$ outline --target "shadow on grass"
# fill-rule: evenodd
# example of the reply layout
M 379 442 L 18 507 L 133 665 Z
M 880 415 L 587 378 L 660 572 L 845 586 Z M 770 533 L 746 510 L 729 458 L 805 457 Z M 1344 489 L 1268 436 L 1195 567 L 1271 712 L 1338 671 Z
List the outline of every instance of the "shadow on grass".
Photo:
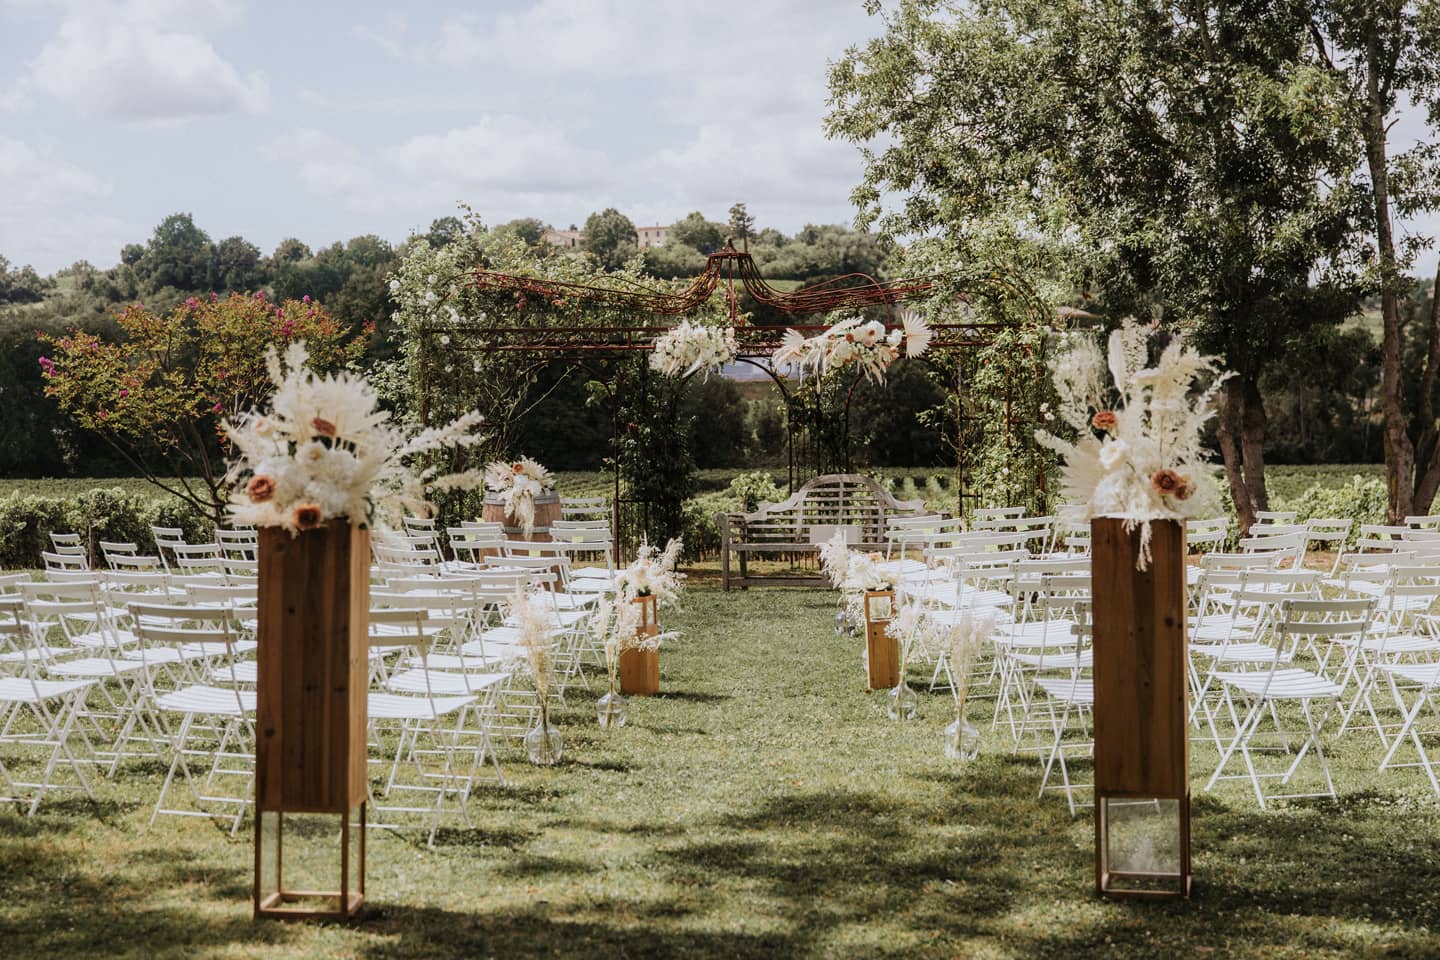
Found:
M 618 902 L 597 904 L 594 912 L 614 919 L 605 921 L 555 915 L 543 903 L 530 910 L 478 915 L 431 908 L 384 907 L 376 910 L 366 923 L 367 931 L 381 935 L 382 942 L 371 944 L 360 956 L 377 960 L 409 960 L 413 958 L 469 958 L 479 956 L 522 956 L 546 955 L 645 958 L 693 957 L 732 960 L 737 957 L 795 955 L 796 947 L 787 937 L 701 931 L 661 925 L 684 914 L 669 903 L 643 904 Z

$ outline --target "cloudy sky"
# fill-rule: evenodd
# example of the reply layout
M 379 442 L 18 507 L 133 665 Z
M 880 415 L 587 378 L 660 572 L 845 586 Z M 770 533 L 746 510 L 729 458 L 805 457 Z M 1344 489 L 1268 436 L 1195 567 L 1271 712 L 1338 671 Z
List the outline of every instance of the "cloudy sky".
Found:
M 532 215 L 564 228 L 607 206 L 617 206 L 639 224 L 669 223 L 695 208 L 722 220 L 731 203 L 743 199 L 761 224 L 791 232 L 807 223 L 848 222 L 860 163 L 855 148 L 823 139 L 827 62 L 880 29 L 855 0 L 775 0 L 729 7 L 696 0 L 446 0 L 404 4 L 374 0 L 0 0 L 0 254 L 48 273 L 81 258 L 110 267 L 124 243 L 144 240 L 165 214 L 189 210 L 214 239 L 240 234 L 269 252 L 286 235 L 317 245 L 369 232 L 397 241 L 467 202 L 490 223 Z M 1407 117 L 1398 133 L 1419 131 L 1418 117 Z M 1433 251 L 1419 265 L 1433 270 Z
M 745 200 L 760 223 L 791 231 L 809 222 L 847 222 L 854 216 L 846 198 L 860 171 L 856 151 L 822 138 L 826 63 L 877 29 L 854 0 L 772 0 L 752 6 L 754 26 L 716 4 L 675 0 L 541 0 L 317 3 L 298 0 L 0 0 L 0 254 L 48 273 L 81 257 L 109 267 L 125 242 L 143 240 L 167 213 L 188 210 L 215 239 L 239 233 L 266 251 L 291 234 L 313 245 L 372 232 L 396 241 L 466 201 L 490 223 L 531 215 L 564 227 L 612 204 L 643 223 L 669 223 L 695 208 L 721 220 L 732 202 Z

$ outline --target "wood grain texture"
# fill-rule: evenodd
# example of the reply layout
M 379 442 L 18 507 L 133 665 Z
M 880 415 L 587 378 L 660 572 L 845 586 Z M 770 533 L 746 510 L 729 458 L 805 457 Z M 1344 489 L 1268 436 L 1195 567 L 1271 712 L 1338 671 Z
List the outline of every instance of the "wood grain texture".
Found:
M 259 567 L 256 798 L 259 809 L 295 812 L 347 812 L 365 799 L 367 694 L 368 687 L 369 531 L 336 519 L 325 526 L 293 537 L 282 529 L 263 528 L 259 533 Z
M 529 540 L 535 542 L 549 542 L 553 538 L 546 532 L 555 521 L 563 519 L 561 501 L 556 494 L 548 494 L 537 497 L 535 503 L 535 534 L 526 538 L 515 517 L 507 516 L 503 503 L 487 498 L 482 508 L 482 520 L 486 522 L 498 522 L 504 524 L 507 538 L 513 540 Z
M 620 692 L 625 695 L 654 695 L 659 693 L 659 678 L 658 647 L 643 649 L 633 648 L 622 649 L 620 656 Z M 639 605 L 641 609 L 641 622 L 636 632 L 637 636 L 654 637 L 659 633 L 656 596 L 635 597 L 631 602 Z
M 1151 522 L 1151 562 L 1145 571 L 1135 570 L 1141 531 L 1125 532 L 1122 519 L 1099 518 L 1092 520 L 1095 775 L 1096 795 L 1160 797 L 1180 797 L 1188 794 L 1188 733 L 1187 729 L 1185 527 L 1172 520 Z
M 900 682 L 898 641 L 886 633 L 890 620 L 866 620 L 867 662 L 867 690 L 890 690 Z M 866 593 L 866 611 L 870 610 L 870 597 L 889 596 L 890 610 L 894 610 L 895 598 L 893 593 Z

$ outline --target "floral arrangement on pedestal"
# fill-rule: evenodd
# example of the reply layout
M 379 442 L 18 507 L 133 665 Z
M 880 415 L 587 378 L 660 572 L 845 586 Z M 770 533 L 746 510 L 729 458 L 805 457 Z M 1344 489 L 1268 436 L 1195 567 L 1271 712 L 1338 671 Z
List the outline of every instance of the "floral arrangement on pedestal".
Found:
M 318 527 L 330 519 L 346 517 L 372 525 L 378 518 L 397 524 L 402 511 L 424 513 L 430 508 L 425 495 L 433 490 L 477 488 L 482 479 L 476 470 L 437 476 L 434 468 L 413 469 L 410 460 L 449 447 L 471 447 L 483 439 L 475 431 L 483 419 L 476 413 L 465 414 L 446 426 L 413 432 L 391 423 L 371 385 L 364 378 L 346 372 L 321 376 L 309 369 L 305 344 L 297 341 L 286 349 L 283 360 L 273 347 L 266 354 L 267 371 L 275 389 L 268 412 L 251 411 L 221 426 L 238 453 L 226 479 L 237 487 L 231 498 L 230 516 L 233 523 L 261 527 L 282 527 L 294 534 Z
M 658 650 L 661 643 L 678 637 L 679 633 L 675 631 L 647 635 L 641 632 L 644 616 L 641 605 L 630 600 L 611 600 L 607 598 L 599 603 L 590 620 L 591 634 L 604 652 L 608 683 L 607 692 L 596 703 L 597 719 L 601 728 L 625 727 L 628 716 L 628 705 L 618 689 L 621 654 L 627 650 Z
M 842 610 L 840 620 L 856 630 L 865 622 L 864 597 L 867 592 L 884 592 L 894 590 L 897 583 L 896 574 L 881 567 L 882 555 L 874 552 L 867 553 L 851 550 L 843 532 L 838 532 L 830 540 L 821 545 L 819 553 L 822 571 L 841 595 Z
M 712 371 L 716 372 L 736 358 L 738 348 L 733 328 L 694 323 L 686 320 L 656 339 L 649 362 L 652 369 L 671 377 L 685 377 L 700 371 L 707 380 Z
M 818 376 L 853 365 L 857 366 L 867 378 L 876 383 L 882 382 L 890 365 L 903 354 L 908 357 L 919 357 L 928 347 L 933 335 L 929 325 L 917 315 L 908 313 L 902 317 L 901 326 L 887 332 L 884 323 L 857 315 L 844 318 L 816 336 L 807 338 L 794 329 L 787 329 L 781 345 L 772 356 L 772 365 L 776 367 L 792 364 L 799 366 L 802 377 L 810 373 Z
M 678 603 L 683 577 L 675 568 L 683 548 L 683 541 L 677 538 L 669 540 L 663 551 L 645 541 L 638 548 L 635 560 L 616 574 L 615 581 L 616 593 L 621 600 L 632 600 L 640 597 L 655 596 L 657 606 L 672 606 Z
M 1163 350 L 1155 366 L 1147 367 L 1149 330 L 1132 321 L 1111 333 L 1105 357 L 1090 337 L 1073 337 L 1054 366 L 1054 382 L 1061 401 L 1059 415 L 1079 435 L 1074 442 L 1038 430 L 1037 441 L 1062 455 L 1062 493 L 1069 503 L 1083 506 L 1085 519 L 1103 516 L 1124 518 L 1127 530 L 1143 529 L 1137 568 L 1145 569 L 1149 562 L 1150 521 L 1161 519 L 1181 520 L 1209 515 L 1218 507 L 1201 443 L 1201 429 L 1214 412 L 1213 398 L 1226 375 L 1215 376 L 1206 387 L 1200 387 L 1201 376 L 1219 372 L 1215 358 L 1198 354 L 1177 338 Z M 1114 387 L 1104 382 L 1107 366 Z
M 554 478 L 547 468 L 530 458 L 524 457 L 511 463 L 492 462 L 485 468 L 485 486 L 498 496 L 504 506 L 506 515 L 515 517 L 527 538 L 533 534 L 535 523 L 535 497 L 554 487 Z

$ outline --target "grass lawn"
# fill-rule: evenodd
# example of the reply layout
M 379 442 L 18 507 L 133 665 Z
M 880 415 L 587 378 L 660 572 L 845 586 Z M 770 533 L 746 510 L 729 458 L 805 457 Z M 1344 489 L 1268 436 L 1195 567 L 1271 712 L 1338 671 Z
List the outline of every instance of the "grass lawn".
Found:
M 727 594 L 703 587 L 688 594 L 684 611 L 665 618 L 686 635 L 662 652 L 662 697 L 632 701 L 630 727 L 606 735 L 596 727 L 590 694 L 576 688 L 559 720 L 566 737 L 566 760 L 554 770 L 530 768 L 512 747 L 502 755 L 512 786 L 488 789 L 471 801 L 473 829 L 444 831 L 432 852 L 419 833 L 371 833 L 368 911 L 355 925 L 253 924 L 249 902 L 252 856 L 247 827 L 235 842 L 208 821 L 172 818 L 146 829 L 160 774 L 155 765 L 134 764 L 101 787 L 102 803 L 54 800 L 31 820 L 0 811 L 0 941 L 7 957 L 506 957 L 1083 956 L 1434 956 L 1440 953 L 1440 809 L 1417 771 L 1376 774 L 1376 739 L 1357 734 L 1334 746 L 1344 801 L 1290 804 L 1262 814 L 1244 784 L 1195 797 L 1195 896 L 1178 903 L 1106 903 L 1094 895 L 1089 813 L 1072 821 L 1060 797 L 1037 800 L 1038 766 L 1033 757 L 1013 758 L 989 728 L 989 702 L 973 707 L 987 738 L 982 758 L 964 770 L 943 758 L 939 736 L 951 712 L 949 696 L 922 695 L 921 716 L 910 724 L 886 721 L 882 695 L 864 693 L 858 641 L 832 633 L 833 594 L 767 590 Z M 1197 793 L 1215 752 L 1197 743 L 1193 761 Z

